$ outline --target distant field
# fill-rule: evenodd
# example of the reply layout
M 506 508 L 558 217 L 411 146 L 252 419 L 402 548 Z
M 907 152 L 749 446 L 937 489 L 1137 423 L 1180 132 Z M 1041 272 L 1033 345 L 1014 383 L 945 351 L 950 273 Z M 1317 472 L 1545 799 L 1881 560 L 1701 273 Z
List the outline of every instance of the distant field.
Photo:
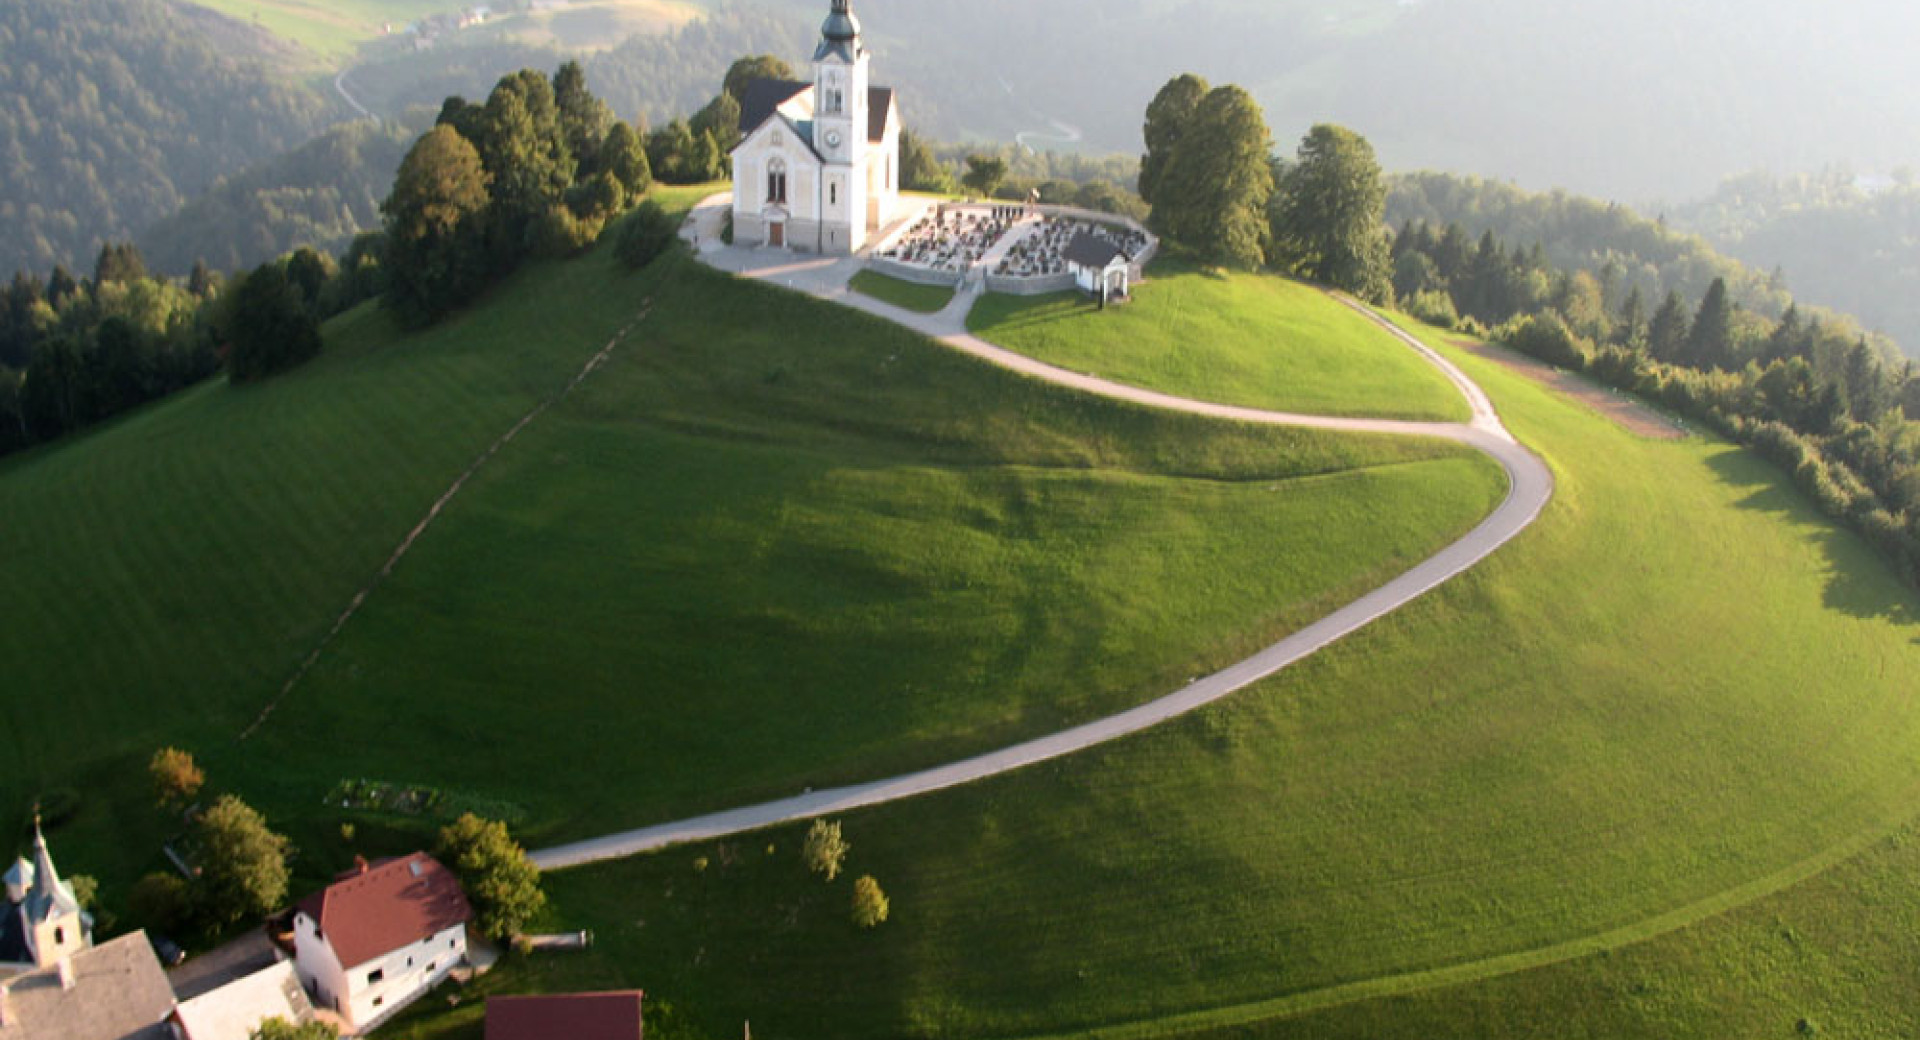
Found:
M 33 794 L 68 786 L 86 795 L 81 818 L 59 832 L 74 867 L 119 885 L 154 862 L 158 821 L 140 787 L 139 763 L 164 741 L 196 749 L 217 783 L 239 789 L 297 834 L 309 878 L 323 877 L 346 854 L 322 797 L 341 778 L 427 783 L 507 807 L 539 837 L 575 837 L 835 780 L 872 777 L 1025 737 L 1159 695 L 1300 625 L 1418 560 L 1483 516 L 1502 492 L 1498 470 L 1454 446 L 1225 425 L 1088 400 L 996 371 L 875 319 L 676 261 L 630 276 L 603 253 L 572 263 L 535 265 L 474 310 L 420 336 L 398 336 L 380 312 L 362 309 L 330 326 L 328 352 L 313 365 L 254 389 L 210 384 L 95 433 L 0 463 L 1 567 L 8 575 L 0 648 L 13 688 L 31 691 L 0 731 L 0 802 L 19 814 Z M 251 742 L 235 742 L 453 478 L 647 305 L 651 314 L 609 364 L 481 471 Z
M 552 876 L 556 923 L 596 930 L 596 949 L 583 959 L 546 958 L 489 978 L 487 990 L 639 984 L 721 1036 L 743 1019 L 768 1036 L 1059 1036 L 1110 1025 L 1114 1036 L 1541 1036 L 1665 1036 L 1796 1035 L 1795 1006 L 1821 1031 L 1871 1022 L 1859 1035 L 1896 1035 L 1913 975 L 1909 853 L 1889 844 L 1861 863 L 1727 918 L 1713 918 L 1831 867 L 1911 816 L 1920 779 L 1920 656 L 1912 652 L 1918 603 L 1860 542 L 1824 521 L 1766 463 L 1721 442 L 1647 440 L 1489 363 L 1462 357 L 1517 431 L 1555 466 L 1560 491 L 1539 526 L 1456 583 L 1244 696 L 1149 734 L 1014 776 L 846 818 L 851 874 L 875 873 L 893 898 L 893 920 L 872 934 L 846 924 L 847 889 L 807 877 L 795 859 L 799 827 Z M 1283 1024 L 1329 995 L 1416 993 Z M 475 1036 L 465 1011 L 410 1024 L 398 1036 Z M 1424 988 L 1549 963 L 1541 972 L 1449 990 Z M 1709 924 L 1638 947 L 1629 944 L 1705 919 Z M 1831 912 L 1857 923 L 1859 940 L 1825 920 Z
M 1311 287 L 1266 275 L 1220 274 L 1168 259 L 1151 267 L 1133 302 L 1102 311 L 1077 293 L 1028 298 L 991 293 L 976 307 L 968 321 L 972 330 L 990 341 L 1065 368 L 1215 402 L 1309 413 L 1465 421 L 1466 403 L 1440 373 L 1347 308 Z
M 361 45 L 380 38 L 389 23 L 397 33 L 414 20 L 431 15 L 456 13 L 480 5 L 470 0 L 188 0 L 199 5 L 260 26 L 333 62 L 351 57 Z M 696 0 L 580 0 L 565 8 L 497 19 L 488 27 L 468 31 L 512 36 L 538 43 L 549 43 L 575 50 L 593 50 L 614 45 L 632 35 L 661 32 L 684 25 L 703 10 Z

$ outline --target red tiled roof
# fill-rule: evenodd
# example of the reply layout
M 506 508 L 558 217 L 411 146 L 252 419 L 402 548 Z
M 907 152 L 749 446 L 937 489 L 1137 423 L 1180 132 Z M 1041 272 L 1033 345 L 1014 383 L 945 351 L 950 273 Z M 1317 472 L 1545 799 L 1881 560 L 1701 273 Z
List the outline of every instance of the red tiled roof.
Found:
M 643 1040 L 642 991 L 632 991 L 546 996 L 492 997 L 486 1001 L 484 1040 Z
M 472 912 L 456 875 L 426 853 L 417 853 L 356 872 L 300 902 L 299 909 L 318 922 L 322 938 L 331 946 L 344 968 L 350 969 L 471 920 Z

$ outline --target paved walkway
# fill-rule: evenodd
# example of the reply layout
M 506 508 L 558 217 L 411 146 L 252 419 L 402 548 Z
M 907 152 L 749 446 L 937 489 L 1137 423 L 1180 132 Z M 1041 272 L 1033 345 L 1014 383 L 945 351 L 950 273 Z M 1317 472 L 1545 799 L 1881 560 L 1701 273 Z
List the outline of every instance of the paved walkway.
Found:
M 1051 366 L 989 344 L 966 332 L 965 319 L 978 295 L 962 291 L 948 308 L 933 316 L 909 312 L 848 290 L 847 282 L 863 263 L 858 259 L 801 258 L 782 252 L 720 246 L 715 207 L 724 196 L 704 202 L 689 222 L 700 229 L 701 259 L 724 271 L 782 285 L 871 313 L 922 332 L 958 350 L 1028 376 L 1097 395 L 1153 407 L 1230 420 L 1361 433 L 1436 437 L 1472 446 L 1497 460 L 1509 476 L 1509 496 L 1471 533 L 1385 585 L 1250 658 L 1162 698 L 1121 713 L 991 753 L 899 777 L 818 792 L 533 852 L 532 859 L 543 869 L 562 869 L 883 804 L 989 778 L 1135 734 L 1217 701 L 1277 673 L 1409 603 L 1487 558 L 1535 521 L 1553 495 L 1554 481 L 1545 464 L 1508 434 L 1486 394 L 1457 367 L 1358 301 L 1338 296 L 1443 371 L 1471 404 L 1472 421 L 1458 424 L 1319 417 L 1221 405 L 1118 384 Z

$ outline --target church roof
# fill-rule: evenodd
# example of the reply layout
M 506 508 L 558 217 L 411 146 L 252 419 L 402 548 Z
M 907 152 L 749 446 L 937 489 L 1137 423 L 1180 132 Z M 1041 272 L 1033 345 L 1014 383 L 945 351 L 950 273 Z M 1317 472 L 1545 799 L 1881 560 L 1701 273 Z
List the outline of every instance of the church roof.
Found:
M 748 83 L 742 92 L 740 130 L 743 137 L 753 134 L 784 105 L 813 88 L 811 83 L 773 79 L 757 79 Z M 882 143 L 895 103 L 895 90 L 885 87 L 870 87 L 868 92 L 869 142 Z
M 174 995 L 144 931 L 136 931 L 99 946 L 79 951 L 69 958 L 72 987 L 63 986 L 59 967 L 48 967 L 0 983 L 11 1016 L 0 1027 L 0 1040 L 169 1040 L 171 1033 L 164 1021 L 175 1006 Z
M 1082 230 L 1069 242 L 1062 254 L 1067 262 L 1091 269 L 1103 270 L 1117 261 L 1131 259 L 1123 249 L 1105 238 Z

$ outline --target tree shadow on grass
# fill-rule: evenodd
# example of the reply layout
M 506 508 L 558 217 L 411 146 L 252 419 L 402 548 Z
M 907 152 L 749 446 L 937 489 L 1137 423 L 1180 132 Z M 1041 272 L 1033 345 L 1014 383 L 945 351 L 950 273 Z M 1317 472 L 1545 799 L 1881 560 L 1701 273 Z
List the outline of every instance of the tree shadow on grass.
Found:
M 1827 582 L 1823 600 L 1826 607 L 1856 618 L 1920 626 L 1920 611 L 1916 611 L 1914 595 L 1892 574 L 1889 563 L 1860 537 L 1823 514 L 1771 464 L 1746 450 L 1717 453 L 1706 464 L 1725 484 L 1749 492 L 1736 503 L 1740 508 L 1771 514 L 1786 522 L 1803 540 L 1818 547 L 1825 563 Z M 1911 641 L 1920 646 L 1920 630 Z

